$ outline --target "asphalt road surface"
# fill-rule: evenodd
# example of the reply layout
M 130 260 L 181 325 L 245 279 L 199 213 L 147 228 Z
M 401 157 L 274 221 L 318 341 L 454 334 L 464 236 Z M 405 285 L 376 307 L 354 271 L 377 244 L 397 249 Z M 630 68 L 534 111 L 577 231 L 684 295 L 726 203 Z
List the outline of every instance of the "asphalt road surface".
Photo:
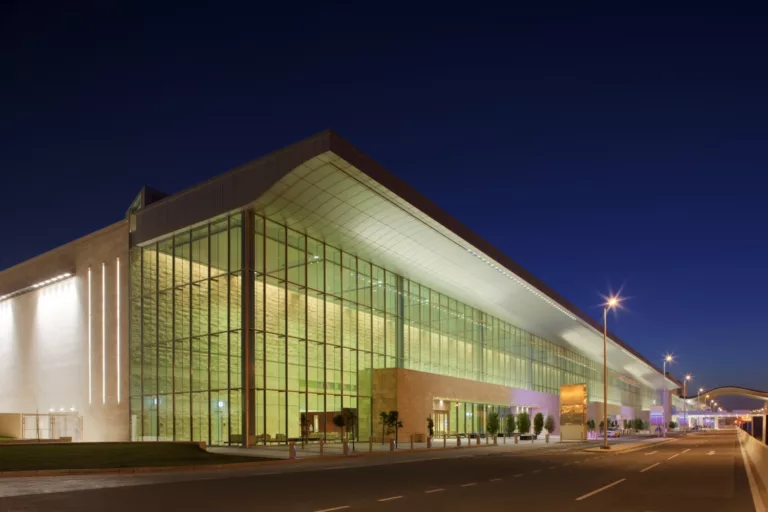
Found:
M 735 431 L 693 434 L 629 453 L 585 453 L 582 446 L 555 444 L 550 447 L 522 452 L 467 451 L 459 456 L 426 460 L 389 457 L 372 466 L 314 468 L 306 470 L 190 481 L 182 481 L 16 496 L 0 499 L 0 511 L 108 511 L 112 512 L 191 511 L 249 511 L 270 510 L 312 512 L 342 510 L 392 512 L 438 510 L 512 509 L 582 511 L 655 511 L 706 510 L 746 512 L 755 509 Z

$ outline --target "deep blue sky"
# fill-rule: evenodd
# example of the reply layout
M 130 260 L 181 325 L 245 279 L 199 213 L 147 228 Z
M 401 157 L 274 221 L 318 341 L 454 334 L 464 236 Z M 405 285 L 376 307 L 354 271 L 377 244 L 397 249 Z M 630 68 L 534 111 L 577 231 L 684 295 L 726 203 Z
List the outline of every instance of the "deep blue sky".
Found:
M 333 128 L 595 317 L 600 317 L 599 294 L 622 287 L 631 299 L 610 328 L 658 365 L 667 350 L 677 355 L 674 373 L 693 372 L 695 387 L 735 384 L 768 389 L 764 368 L 768 355 L 764 323 L 768 309 L 768 240 L 766 236 L 768 173 L 768 40 L 761 12 L 734 17 L 723 11 L 623 13 L 590 7 L 543 11 L 510 10 L 448 11 L 447 3 L 421 12 L 395 5 L 331 7 L 291 4 L 286 12 L 268 12 L 258 1 L 245 9 L 219 2 L 200 8 L 159 7 L 154 3 L 113 6 L 92 2 L 74 8 L 20 1 L 0 12 L 0 175 L 2 179 L 0 268 L 5 268 L 120 219 L 142 184 L 172 193 L 325 128 Z

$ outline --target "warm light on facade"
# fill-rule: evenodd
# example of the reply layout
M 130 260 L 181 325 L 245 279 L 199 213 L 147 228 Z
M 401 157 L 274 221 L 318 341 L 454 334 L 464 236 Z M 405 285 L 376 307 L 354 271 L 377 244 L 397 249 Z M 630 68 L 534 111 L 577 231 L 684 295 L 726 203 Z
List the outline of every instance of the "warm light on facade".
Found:
M 89 266 L 88 271 L 87 287 L 88 285 L 88 399 L 90 405 L 92 402 L 92 335 L 92 327 L 93 323 L 92 312 L 92 270 Z
M 101 313 L 102 343 L 102 396 L 103 404 L 106 404 L 106 305 L 105 307 L 106 299 L 106 264 L 102 263 L 102 277 L 101 281 L 102 285 L 101 290 Z
M 120 259 L 119 256 L 116 260 L 116 363 L 117 385 L 117 403 L 119 404 L 121 400 L 121 383 L 120 360 L 120 281 Z

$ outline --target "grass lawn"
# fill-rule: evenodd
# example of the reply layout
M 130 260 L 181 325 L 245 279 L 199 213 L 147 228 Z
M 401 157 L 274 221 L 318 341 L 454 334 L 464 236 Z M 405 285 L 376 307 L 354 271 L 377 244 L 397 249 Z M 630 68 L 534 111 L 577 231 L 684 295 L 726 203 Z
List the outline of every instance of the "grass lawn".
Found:
M 128 467 L 186 465 L 219 464 L 239 462 L 251 462 L 270 459 L 209 453 L 192 444 L 148 443 L 80 443 L 0 446 L 0 471 L 59 469 L 123 468 Z

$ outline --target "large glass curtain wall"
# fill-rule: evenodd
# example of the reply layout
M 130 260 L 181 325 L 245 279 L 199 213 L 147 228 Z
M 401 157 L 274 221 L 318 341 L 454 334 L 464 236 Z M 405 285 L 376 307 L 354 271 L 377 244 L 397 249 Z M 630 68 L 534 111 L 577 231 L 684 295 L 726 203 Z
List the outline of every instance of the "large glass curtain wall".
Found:
M 131 251 L 131 411 L 136 439 L 202 440 L 214 444 L 242 444 L 242 363 L 243 246 L 252 235 L 250 270 L 253 303 L 249 352 L 253 364 L 249 373 L 251 442 L 281 442 L 302 436 L 327 437 L 337 431 L 332 418 L 348 408 L 358 417 L 354 435 L 366 440 L 377 422 L 372 416 L 373 370 L 383 368 L 402 368 L 557 394 L 561 384 L 588 382 L 590 400 L 602 400 L 602 365 L 454 299 L 268 218 L 252 216 L 252 231 L 247 238 L 240 213 Z M 613 372 L 609 372 L 609 402 L 648 409 L 654 397 L 651 390 Z
M 239 443 L 242 439 L 242 340 L 241 321 L 242 279 L 242 215 L 238 214 L 186 231 L 131 252 L 130 358 L 131 430 L 133 440 L 204 441 L 211 444 Z

